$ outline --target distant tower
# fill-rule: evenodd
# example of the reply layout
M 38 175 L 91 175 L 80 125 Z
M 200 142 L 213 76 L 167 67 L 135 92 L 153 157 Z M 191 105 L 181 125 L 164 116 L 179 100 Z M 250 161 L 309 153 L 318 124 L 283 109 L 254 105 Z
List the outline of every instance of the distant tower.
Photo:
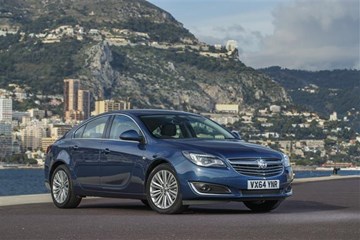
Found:
M 90 117 L 90 92 L 87 90 L 78 90 L 78 111 L 80 111 L 83 117 L 83 119 L 86 119 Z
M 0 96 L 0 161 L 9 156 L 12 155 L 12 99 L 2 98 Z
M 64 79 L 64 104 L 65 120 L 68 121 L 74 121 L 72 120 L 79 121 L 84 120 L 90 117 L 90 92 L 87 90 L 82 90 L 81 87 L 80 80 L 76 79 Z
M 78 91 L 80 88 L 80 80 L 76 79 L 65 79 L 64 82 L 64 109 L 66 113 L 66 111 L 77 110 L 78 108 Z
M 0 98 L 0 121 L 4 121 L 11 122 L 12 120 L 12 99 L 2 98 Z

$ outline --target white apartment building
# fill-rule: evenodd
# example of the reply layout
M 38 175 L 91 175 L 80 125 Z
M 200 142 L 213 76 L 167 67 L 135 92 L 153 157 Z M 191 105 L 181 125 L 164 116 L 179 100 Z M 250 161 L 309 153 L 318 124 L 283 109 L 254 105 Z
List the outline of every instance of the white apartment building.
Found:
M 0 96 L 0 121 L 7 121 L 11 122 L 12 120 L 12 99 L 5 98 L 1 98 Z
M 29 149 L 33 150 L 33 151 L 42 147 L 42 138 L 46 136 L 46 130 L 44 126 L 41 122 L 37 121 L 33 121 L 33 122 L 24 128 L 20 130 L 21 139 L 22 143 L 22 147 L 25 149 Z

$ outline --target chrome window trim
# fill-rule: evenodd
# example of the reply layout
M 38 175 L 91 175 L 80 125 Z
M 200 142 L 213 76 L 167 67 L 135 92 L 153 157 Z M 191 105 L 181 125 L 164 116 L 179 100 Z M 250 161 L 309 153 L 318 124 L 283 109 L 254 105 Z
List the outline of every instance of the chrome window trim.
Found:
M 144 144 L 147 144 L 148 142 L 148 141 L 144 132 L 139 125 L 134 119 L 134 118 L 128 115 L 120 113 L 111 113 L 113 114 L 108 114 L 96 117 L 93 118 L 92 121 L 102 117 L 106 117 L 110 118 L 113 116 L 115 117 L 121 115 L 119 116 L 124 116 L 128 118 L 135 123 L 135 124 L 139 129 L 141 132 L 144 139 Z M 74 137 L 77 130 L 78 130 L 85 125 L 87 125 L 89 122 L 82 124 L 72 133 L 71 139 L 75 139 L 79 140 L 83 139 L 88 140 L 105 140 L 110 141 L 108 140 L 114 141 L 127 142 L 131 142 L 138 143 L 137 141 L 127 140 L 118 139 L 104 138 L 76 138 Z
M 118 114 L 119 115 L 127 117 L 134 122 L 137 127 L 138 127 L 141 132 L 144 139 L 144 144 L 146 144 L 148 142 L 145 134 L 144 133 L 144 132 L 139 125 L 134 119 L 134 118 L 128 115 L 120 113 L 116 113 L 112 114 L 115 118 Z M 123 141 L 132 142 L 136 142 L 138 141 L 124 140 L 120 139 L 116 139 L 104 138 L 108 140 Z
M 80 124 L 79 124 L 77 128 L 71 135 L 71 139 L 90 139 L 88 138 L 75 138 L 75 134 L 81 127 L 85 126 L 84 132 L 86 128 L 85 124 L 86 125 L 91 122 L 97 120 L 99 118 L 104 117 L 108 117 L 107 122 L 111 116 L 107 115 L 100 115 L 102 116 L 97 116 L 91 119 L 91 121 L 86 121 L 86 122 L 84 121 Z M 100 138 L 91 138 L 94 139 L 102 139 Z

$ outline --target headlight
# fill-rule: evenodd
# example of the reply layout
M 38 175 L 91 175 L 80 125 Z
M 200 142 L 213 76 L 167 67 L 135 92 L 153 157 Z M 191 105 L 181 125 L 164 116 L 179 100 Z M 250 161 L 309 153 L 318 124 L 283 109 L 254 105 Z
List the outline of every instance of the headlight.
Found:
M 290 160 L 288 156 L 286 154 L 282 154 L 283 156 L 283 163 L 285 167 L 289 167 L 291 164 L 290 165 Z
M 195 164 L 199 166 L 208 167 L 226 167 L 225 163 L 219 158 L 215 156 L 208 154 L 192 153 L 184 151 L 183 154 L 184 156 Z

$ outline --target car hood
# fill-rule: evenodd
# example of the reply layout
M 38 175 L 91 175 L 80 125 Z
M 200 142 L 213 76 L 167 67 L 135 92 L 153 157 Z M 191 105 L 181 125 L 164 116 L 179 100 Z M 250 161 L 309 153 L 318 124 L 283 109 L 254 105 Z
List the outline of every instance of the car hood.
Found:
M 282 158 L 281 153 L 266 147 L 260 145 L 248 143 L 240 140 L 202 140 L 192 139 L 190 140 L 164 140 L 169 144 L 175 147 L 184 151 L 206 153 L 230 159 L 247 157 L 252 158 L 256 158 L 260 157 L 265 158 Z

